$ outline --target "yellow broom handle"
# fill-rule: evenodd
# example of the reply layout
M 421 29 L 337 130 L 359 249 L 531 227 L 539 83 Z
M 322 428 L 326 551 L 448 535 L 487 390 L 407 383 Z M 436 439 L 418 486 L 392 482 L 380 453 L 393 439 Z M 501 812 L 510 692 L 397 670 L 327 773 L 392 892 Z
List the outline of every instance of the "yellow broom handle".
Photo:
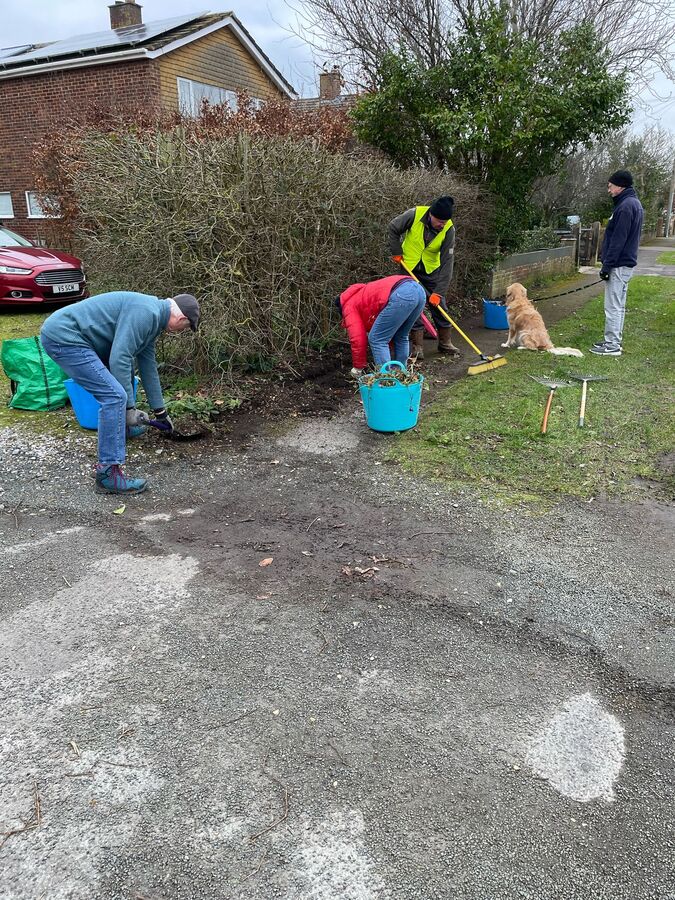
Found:
M 473 349 L 481 357 L 482 353 L 472 340 L 465 334 L 442 307 L 440 305 L 433 307 L 437 309 L 444 317 Z M 420 283 L 419 280 L 408 267 L 402 259 L 400 265 L 416 282 Z

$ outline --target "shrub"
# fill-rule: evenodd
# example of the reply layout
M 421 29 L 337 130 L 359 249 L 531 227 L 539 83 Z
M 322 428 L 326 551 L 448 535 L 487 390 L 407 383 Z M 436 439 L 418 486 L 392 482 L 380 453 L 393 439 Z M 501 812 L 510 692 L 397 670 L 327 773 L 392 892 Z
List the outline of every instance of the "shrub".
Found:
M 521 253 L 544 249 L 557 248 L 560 244 L 559 237 L 552 226 L 542 226 L 529 230 L 523 231 L 516 249 L 512 252 Z
M 44 188 L 63 202 L 67 222 L 95 280 L 109 289 L 129 289 L 165 296 L 187 291 L 198 295 L 203 307 L 203 323 L 190 354 L 201 371 L 227 370 L 234 360 L 297 358 L 308 344 L 324 339 L 338 321 L 332 299 L 350 283 L 378 278 L 395 270 L 387 255 L 386 229 L 389 219 L 406 208 L 450 192 L 458 202 L 455 295 L 460 310 L 481 280 L 485 260 L 492 252 L 489 205 L 479 189 L 436 171 L 402 170 L 378 157 L 337 152 L 334 145 L 346 147 L 345 132 L 332 142 L 296 133 L 278 135 L 259 129 L 235 130 L 228 120 L 193 123 L 177 122 L 149 128 L 127 123 L 111 129 L 85 127 L 69 137 L 52 156 L 51 178 L 45 175 Z

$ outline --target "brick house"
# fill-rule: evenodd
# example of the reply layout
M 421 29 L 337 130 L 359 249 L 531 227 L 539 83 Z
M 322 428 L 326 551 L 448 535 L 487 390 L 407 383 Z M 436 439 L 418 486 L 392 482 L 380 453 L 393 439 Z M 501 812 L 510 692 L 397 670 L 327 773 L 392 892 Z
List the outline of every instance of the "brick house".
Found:
M 236 104 L 236 92 L 243 90 L 258 101 L 282 97 L 295 98 L 295 91 L 278 71 L 232 12 L 191 15 L 143 24 L 140 5 L 133 0 L 118 0 L 109 7 L 111 30 L 77 37 L 49 44 L 0 49 L 0 222 L 30 239 L 43 243 L 47 224 L 34 189 L 32 155 L 43 136 L 91 106 L 118 111 L 155 110 L 197 112 L 203 99 L 213 103 Z

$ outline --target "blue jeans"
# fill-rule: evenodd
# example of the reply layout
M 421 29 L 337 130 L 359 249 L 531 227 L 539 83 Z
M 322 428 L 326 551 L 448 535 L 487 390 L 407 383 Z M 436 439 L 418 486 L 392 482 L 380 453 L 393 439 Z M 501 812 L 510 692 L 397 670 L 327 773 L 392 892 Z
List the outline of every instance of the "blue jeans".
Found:
M 622 343 L 623 327 L 625 318 L 628 283 L 633 273 L 633 268 L 623 266 L 609 269 L 609 279 L 605 285 L 604 303 L 605 317 L 605 326 L 604 341 L 613 349 L 621 348 Z
M 127 395 L 120 383 L 115 379 L 95 352 L 89 348 L 77 345 L 64 345 L 56 343 L 44 335 L 41 340 L 47 354 L 78 384 L 94 396 L 101 405 L 98 417 L 98 461 L 101 466 L 120 465 L 124 464 L 126 453 L 126 413 Z
M 406 280 L 395 287 L 391 294 L 387 303 L 375 320 L 368 337 L 375 364 L 378 368 L 384 363 L 393 359 L 388 345 L 393 340 L 394 348 L 393 358 L 406 366 L 409 355 L 409 335 L 414 323 L 423 310 L 426 300 L 425 292 L 421 285 L 411 280 Z

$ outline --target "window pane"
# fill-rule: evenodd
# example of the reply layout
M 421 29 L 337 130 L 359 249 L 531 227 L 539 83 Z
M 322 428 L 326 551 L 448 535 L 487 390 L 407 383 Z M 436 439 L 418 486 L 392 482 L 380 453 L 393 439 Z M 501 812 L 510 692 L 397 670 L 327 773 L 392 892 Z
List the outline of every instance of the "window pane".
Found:
M 179 77 L 177 81 L 178 88 L 179 108 L 183 114 L 194 116 L 199 115 L 203 101 L 207 101 L 212 106 L 224 104 L 235 110 L 237 109 L 236 93 L 217 86 Z
M 39 200 L 36 192 L 27 191 L 26 194 L 26 201 L 29 217 L 42 218 L 54 218 L 55 216 L 44 209 Z
M 182 114 L 187 115 L 194 115 L 195 111 L 193 107 L 192 88 L 192 82 L 187 79 L 180 78 L 177 78 L 178 91 L 179 109 Z
M 12 200 L 10 192 L 0 193 L 0 218 L 11 218 L 14 216 Z

